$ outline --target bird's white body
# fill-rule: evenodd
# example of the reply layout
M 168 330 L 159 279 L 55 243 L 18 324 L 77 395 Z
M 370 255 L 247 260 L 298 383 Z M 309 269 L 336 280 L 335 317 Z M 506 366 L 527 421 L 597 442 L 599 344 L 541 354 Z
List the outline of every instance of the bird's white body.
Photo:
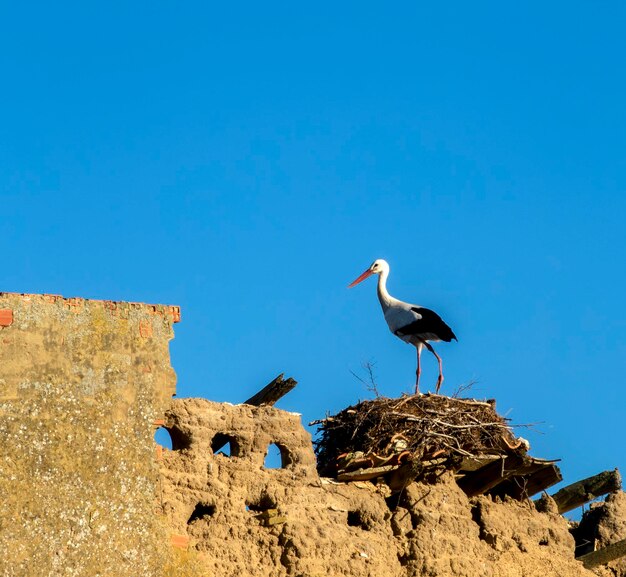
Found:
M 415 339 L 410 335 L 402 335 L 396 334 L 398 330 L 422 319 L 422 315 L 414 310 L 424 308 L 419 305 L 413 304 L 398 300 L 390 295 L 387 290 L 386 285 L 390 268 L 386 261 L 380 259 L 374 263 L 379 263 L 381 270 L 378 277 L 377 294 L 383 311 L 384 317 L 391 332 L 407 343 L 415 344 Z M 432 333 L 422 333 L 423 340 L 436 341 L 440 340 L 436 334 Z
M 403 327 L 409 325 L 414 322 L 421 320 L 423 316 L 411 310 L 413 308 L 421 308 L 420 306 L 398 301 L 388 308 L 384 313 L 384 317 L 391 332 L 402 340 L 411 344 L 415 344 L 415 339 L 410 335 L 403 335 L 397 334 L 397 331 Z M 436 334 L 427 332 L 420 335 L 424 340 L 436 342 L 440 340 Z
M 417 369 L 416 392 L 418 391 L 420 368 L 420 359 L 422 348 L 425 347 L 434 354 L 439 363 L 439 376 L 436 388 L 437 392 L 443 380 L 442 365 L 440 358 L 429 343 L 429 341 L 444 341 L 449 342 L 456 337 L 448 325 L 433 311 L 421 306 L 401 301 L 391 296 L 387 290 L 386 284 L 390 269 L 388 263 L 382 259 L 378 259 L 359 277 L 348 286 L 354 286 L 372 274 L 378 274 L 377 294 L 386 321 L 391 332 L 405 342 L 414 345 L 417 350 Z

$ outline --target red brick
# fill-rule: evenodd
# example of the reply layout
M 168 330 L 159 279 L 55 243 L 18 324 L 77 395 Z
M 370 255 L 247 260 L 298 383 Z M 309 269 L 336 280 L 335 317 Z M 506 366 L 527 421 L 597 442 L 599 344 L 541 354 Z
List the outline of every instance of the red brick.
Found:
M 0 309 L 0 326 L 5 326 L 3 327 L 10 326 L 13 322 L 13 311 L 10 309 Z
M 151 322 L 146 320 L 141 320 L 139 326 L 139 331 L 141 336 L 145 338 L 152 337 L 153 335 L 153 327 Z
M 185 535 L 173 534 L 171 536 L 171 542 L 172 546 L 177 547 L 184 549 L 187 549 L 189 542 L 189 537 Z

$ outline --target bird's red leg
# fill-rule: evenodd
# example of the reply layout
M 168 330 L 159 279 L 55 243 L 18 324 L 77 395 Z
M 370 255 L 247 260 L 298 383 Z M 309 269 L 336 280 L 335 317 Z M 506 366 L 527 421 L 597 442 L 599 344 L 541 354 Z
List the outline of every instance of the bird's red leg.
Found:
M 416 376 L 415 395 L 419 394 L 419 382 L 421 371 L 421 364 L 420 360 L 422 347 L 421 343 L 416 346 L 417 352 L 417 363 Z
M 424 341 L 425 345 L 432 354 L 437 358 L 439 367 L 439 374 L 436 386 L 436 394 L 438 394 L 439 390 L 444 379 L 443 375 L 442 366 L 442 360 L 431 345 L 428 342 Z

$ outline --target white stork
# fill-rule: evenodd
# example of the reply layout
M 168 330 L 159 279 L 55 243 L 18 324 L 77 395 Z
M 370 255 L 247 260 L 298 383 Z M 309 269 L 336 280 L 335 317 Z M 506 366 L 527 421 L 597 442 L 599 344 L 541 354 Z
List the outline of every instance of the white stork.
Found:
M 379 300 L 387 323 L 392 333 L 404 341 L 413 345 L 417 348 L 416 395 L 419 391 L 420 365 L 421 348 L 426 347 L 437 359 L 439 366 L 439 374 L 436 387 L 436 393 L 438 393 L 444 378 L 442 370 L 442 360 L 428 341 L 441 341 L 450 342 L 457 339 L 451 328 L 432 310 L 416 305 L 403 302 L 391 296 L 387 291 L 386 284 L 390 269 L 388 263 L 382 259 L 376 259 L 368 269 L 350 284 L 348 288 L 352 287 L 374 274 L 379 274 L 377 291 Z

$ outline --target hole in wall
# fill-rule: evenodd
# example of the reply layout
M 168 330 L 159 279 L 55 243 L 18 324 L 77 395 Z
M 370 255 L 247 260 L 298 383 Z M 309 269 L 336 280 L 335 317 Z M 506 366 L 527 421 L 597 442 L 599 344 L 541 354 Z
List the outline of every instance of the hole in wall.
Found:
M 240 457 L 240 445 L 236 438 L 232 435 L 224 433 L 218 433 L 212 438 L 211 447 L 213 454 L 221 454 L 227 457 Z
M 228 442 L 215 452 L 214 450 L 214 454 L 221 455 L 231 458 L 232 454 L 230 442 Z
M 268 510 L 277 508 L 277 504 L 275 500 L 271 498 L 268 494 L 264 493 L 259 498 L 255 499 L 248 500 L 246 503 L 246 511 L 253 513 L 260 513 Z
M 216 508 L 214 505 L 208 505 L 204 503 L 198 502 L 195 507 L 187 522 L 188 525 L 195 521 L 203 519 L 207 519 L 211 517 L 215 514 Z
M 191 445 L 191 439 L 189 435 L 184 433 L 176 427 L 159 427 L 154 434 L 154 439 L 157 444 L 167 449 L 175 451 L 186 449 Z
M 268 447 L 264 462 L 264 468 L 271 469 L 286 468 L 293 463 L 293 459 L 289 451 L 286 446 L 280 443 L 271 443 Z
M 362 511 L 358 510 L 348 511 L 347 520 L 347 524 L 350 526 L 357 527 L 363 530 L 369 531 L 372 528 L 370 520 L 364 515 Z
M 280 450 L 276 444 L 270 444 L 268 447 L 263 465 L 265 469 L 277 469 L 282 467 L 282 462 Z
M 173 445 L 172 438 L 170 434 L 169 430 L 164 427 L 159 427 L 154 434 L 154 439 L 156 443 L 165 449 L 172 450 Z
M 402 496 L 402 492 L 393 494 L 385 499 L 386 504 L 390 512 L 394 512 L 400 504 Z
M 169 428 L 169 430 L 172 440 L 173 446 L 173 450 L 176 451 L 186 449 L 191 446 L 191 437 L 176 427 Z

